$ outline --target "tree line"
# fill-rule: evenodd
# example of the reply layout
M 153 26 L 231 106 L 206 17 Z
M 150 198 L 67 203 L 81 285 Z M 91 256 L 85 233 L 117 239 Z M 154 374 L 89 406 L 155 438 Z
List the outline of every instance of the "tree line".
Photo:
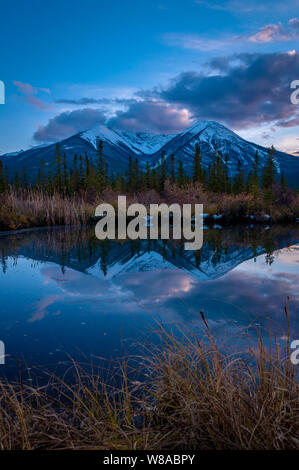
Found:
M 260 190 L 264 191 L 265 198 L 271 199 L 273 186 L 276 180 L 277 171 L 275 161 L 275 151 L 274 147 L 269 148 L 266 164 L 261 166 L 258 152 L 256 152 L 252 168 L 250 172 L 246 174 L 240 160 L 237 165 L 237 170 L 233 176 L 229 175 L 229 155 L 223 156 L 216 148 L 207 169 L 203 167 L 200 145 L 196 143 L 193 159 L 192 175 L 185 171 L 182 160 L 176 161 L 174 153 L 167 160 L 164 151 L 157 165 L 151 166 L 147 161 L 145 169 L 140 168 L 138 160 L 129 157 L 126 171 L 120 173 L 110 172 L 104 156 L 103 141 L 98 138 L 96 148 L 96 158 L 92 159 L 86 154 L 82 156 L 74 155 L 72 165 L 67 165 L 66 155 L 61 154 L 59 143 L 57 144 L 53 163 L 49 169 L 43 160 L 41 162 L 35 182 L 29 182 L 25 168 L 13 178 L 9 177 L 7 168 L 0 162 L 0 193 L 5 191 L 11 186 L 15 189 L 25 189 L 29 187 L 44 191 L 50 194 L 57 192 L 70 196 L 79 194 L 84 190 L 93 193 L 100 193 L 108 187 L 123 193 L 134 193 L 153 189 L 162 195 L 166 179 L 181 188 L 191 184 L 201 184 L 204 190 L 211 192 L 232 194 L 251 193 L 257 197 Z M 287 189 L 286 179 L 281 172 L 280 183 L 283 190 Z

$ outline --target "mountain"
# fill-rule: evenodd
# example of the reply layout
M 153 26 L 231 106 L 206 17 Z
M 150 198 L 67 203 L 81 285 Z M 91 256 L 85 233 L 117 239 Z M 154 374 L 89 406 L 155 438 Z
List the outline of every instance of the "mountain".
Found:
M 159 163 L 163 151 L 167 162 L 171 154 L 175 154 L 176 161 L 181 159 L 185 169 L 190 174 L 192 170 L 193 158 L 196 143 L 200 145 L 202 155 L 203 165 L 207 168 L 216 149 L 221 152 L 223 156 L 229 155 L 229 170 L 232 177 L 235 173 L 240 159 L 246 174 L 251 170 L 256 151 L 259 152 L 261 166 L 266 162 L 268 149 L 259 145 L 249 142 L 219 123 L 212 121 L 200 121 L 178 135 L 154 135 L 140 132 L 136 133 L 128 132 L 112 129 L 103 125 L 81 132 L 59 142 L 61 153 L 65 153 L 68 166 L 72 166 L 74 154 L 86 154 L 94 160 L 96 153 L 96 143 L 97 137 L 103 141 L 105 158 L 112 172 L 126 171 L 129 157 L 138 159 L 140 167 L 144 168 L 147 161 L 153 166 Z M 13 175 L 16 171 L 21 172 L 23 168 L 27 169 L 28 178 L 35 180 L 41 160 L 45 162 L 46 167 L 50 168 L 54 158 L 56 143 L 36 147 L 23 151 L 5 154 L 0 157 L 3 162 L 8 168 L 9 173 Z M 297 188 L 299 184 L 299 157 L 276 151 L 275 157 L 278 174 L 283 170 L 289 184 Z
M 0 235 L 0 267 L 5 270 L 8 257 L 22 257 L 43 263 L 53 263 L 61 266 L 63 270 L 67 268 L 95 276 L 99 278 L 112 279 L 125 273 L 180 269 L 186 272 L 196 279 L 206 281 L 220 278 L 245 261 L 262 254 L 266 253 L 265 243 L 255 245 L 255 252 L 251 246 L 240 246 L 240 243 L 230 241 L 232 233 L 225 229 L 217 231 L 211 228 L 210 233 L 216 235 L 219 243 L 213 244 L 208 236 L 200 252 L 200 259 L 195 252 L 182 250 L 170 241 L 155 240 L 150 243 L 146 240 L 132 241 L 128 240 L 124 243 L 110 241 L 103 245 L 94 238 L 94 229 L 90 228 L 87 232 L 74 228 L 69 230 L 58 227 L 54 229 L 43 228 L 43 229 L 21 231 L 12 235 Z M 298 243 L 299 231 L 293 227 L 282 226 L 275 238 L 271 233 L 271 229 L 259 233 L 260 240 L 264 239 L 268 244 L 271 239 L 272 250 L 279 250 Z M 238 232 L 234 232 L 236 236 Z

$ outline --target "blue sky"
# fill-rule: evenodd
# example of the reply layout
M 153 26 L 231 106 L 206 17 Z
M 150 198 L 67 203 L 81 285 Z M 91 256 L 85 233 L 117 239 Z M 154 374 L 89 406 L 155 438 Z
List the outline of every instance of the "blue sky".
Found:
M 273 1 L 207 0 L 132 0 L 39 1 L 31 0 L 14 2 L 1 0 L 1 57 L 0 80 L 4 81 L 6 89 L 6 104 L 0 106 L 0 154 L 54 141 L 103 122 L 120 129 L 167 133 L 179 132 L 199 119 L 212 119 L 223 123 L 246 138 L 265 145 L 275 144 L 277 148 L 294 153 L 299 151 L 298 129 L 299 119 L 299 107 L 290 103 L 290 82 L 299 78 L 299 37 L 298 0 Z

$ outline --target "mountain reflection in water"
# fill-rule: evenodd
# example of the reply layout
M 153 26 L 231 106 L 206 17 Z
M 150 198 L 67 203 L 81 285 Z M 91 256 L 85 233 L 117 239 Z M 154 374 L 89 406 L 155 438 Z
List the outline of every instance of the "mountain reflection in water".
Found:
M 67 352 L 74 357 L 95 355 L 107 358 L 119 356 L 123 351 L 134 352 L 138 347 L 136 343 L 154 340 L 149 332 L 156 320 L 172 324 L 202 336 L 205 330 L 199 311 L 204 311 L 211 329 L 218 341 L 235 348 L 246 348 L 248 336 L 254 336 L 256 327 L 267 337 L 269 322 L 273 334 L 283 342 L 287 331 L 282 309 L 288 295 L 290 300 L 292 338 L 299 339 L 299 293 L 299 226 L 273 226 L 252 228 L 236 227 L 232 229 L 205 230 L 203 248 L 199 251 L 184 251 L 183 243 L 167 241 L 111 241 L 101 242 L 94 237 L 94 229 L 65 228 L 41 229 L 0 236 L 0 339 L 5 342 L 7 354 L 22 358 L 30 365 L 52 365 L 64 360 Z M 0 371 L 8 373 L 12 360 L 8 360 Z

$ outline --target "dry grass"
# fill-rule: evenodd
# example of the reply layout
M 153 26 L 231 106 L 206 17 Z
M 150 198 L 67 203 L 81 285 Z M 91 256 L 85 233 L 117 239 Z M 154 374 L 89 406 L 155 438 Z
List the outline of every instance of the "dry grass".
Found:
M 239 354 L 229 355 L 219 351 L 213 338 L 208 334 L 208 343 L 200 342 L 194 337 L 183 336 L 180 340 L 160 326 L 159 332 L 161 343 L 158 348 L 150 348 L 140 357 L 131 358 L 129 362 L 123 361 L 117 368 L 118 374 L 111 370 L 108 375 L 90 368 L 86 369 L 74 363 L 72 381 L 51 376 L 47 385 L 42 387 L 24 385 L 21 380 L 18 384 L 0 382 L 0 449 L 107 449 L 112 450 L 137 449 L 158 450 L 165 449 L 299 449 L 299 401 L 298 397 L 299 387 L 289 358 L 291 354 L 287 346 L 283 351 L 276 345 L 273 351 L 267 350 L 260 337 L 258 348 L 251 350 L 245 355 Z M 144 378 L 140 380 L 140 370 Z
M 87 223 L 94 211 L 94 207 L 84 201 L 82 197 L 71 197 L 63 196 L 57 193 L 50 196 L 40 191 L 26 190 L 16 192 L 12 189 L 1 196 L 0 229 L 5 230 L 14 230 L 24 228 L 40 226 L 63 225 L 83 225 Z
M 210 214 L 210 221 L 213 222 L 213 215 L 222 214 L 221 224 L 248 222 L 250 216 L 255 215 L 255 222 L 269 222 L 267 216 L 271 215 L 271 221 L 276 223 L 295 222 L 299 215 L 299 194 L 292 191 L 281 193 L 279 186 L 274 188 L 273 202 L 270 204 L 265 201 L 262 190 L 256 198 L 251 194 L 220 194 L 204 191 L 200 184 L 191 184 L 181 188 L 167 180 L 163 193 L 159 194 L 154 190 L 147 190 L 127 195 L 127 205 L 136 202 L 143 204 L 148 207 L 150 204 L 157 203 L 203 204 L 205 213 Z M 99 196 L 86 190 L 74 196 L 67 196 L 57 193 L 50 195 L 37 189 L 15 190 L 11 188 L 6 192 L 0 195 L 0 230 L 14 230 L 31 227 L 58 225 L 85 225 L 89 223 L 97 205 L 103 202 L 112 203 L 116 208 L 119 192 L 107 187 Z M 209 218 L 204 220 L 209 224 Z

